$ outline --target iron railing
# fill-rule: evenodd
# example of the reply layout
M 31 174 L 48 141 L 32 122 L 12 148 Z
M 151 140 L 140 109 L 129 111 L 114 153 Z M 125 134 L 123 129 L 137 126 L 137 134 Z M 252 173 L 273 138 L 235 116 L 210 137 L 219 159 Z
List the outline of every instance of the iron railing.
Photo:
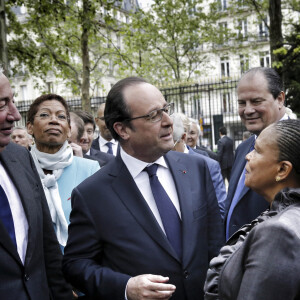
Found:
M 220 80 L 203 83 L 189 84 L 177 86 L 161 87 L 160 89 L 165 98 L 169 102 L 175 102 L 175 112 L 183 112 L 189 117 L 198 120 L 202 131 L 202 135 L 200 139 L 201 144 L 210 148 L 216 151 L 216 144 L 219 138 L 218 130 L 221 126 L 225 126 L 228 132 L 228 136 L 234 140 L 235 148 L 242 140 L 242 133 L 246 130 L 241 122 L 237 112 L 238 110 L 236 96 L 236 90 L 237 80 L 229 80 Z M 26 115 L 30 105 L 34 101 L 22 101 L 17 103 L 18 109 L 22 116 L 22 125 L 26 124 Z M 91 100 L 91 111 L 95 116 L 98 106 L 106 101 L 106 97 L 93 97 Z M 81 98 L 74 98 L 70 99 L 66 99 L 71 111 L 82 109 L 81 102 Z

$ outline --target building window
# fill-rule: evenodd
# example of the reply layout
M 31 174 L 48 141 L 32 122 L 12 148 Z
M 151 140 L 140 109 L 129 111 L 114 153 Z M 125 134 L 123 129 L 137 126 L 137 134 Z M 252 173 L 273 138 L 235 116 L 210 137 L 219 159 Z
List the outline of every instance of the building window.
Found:
M 259 53 L 260 59 L 260 66 L 263 67 L 270 67 L 270 55 L 268 51 L 264 51 L 266 52 L 261 52 Z
M 53 82 L 47 82 L 46 85 L 47 85 L 47 89 L 48 93 L 53 93 L 53 89 L 54 91 L 53 86 Z
M 223 110 L 223 113 L 226 113 L 233 112 L 233 104 L 231 100 L 231 94 L 227 92 L 228 93 L 221 93 L 221 98 Z
M 222 57 L 221 60 L 221 76 L 224 77 L 228 77 L 230 76 L 230 72 L 229 61 L 228 57 Z
M 25 85 L 21 85 L 20 89 L 21 87 L 21 94 L 22 100 L 28 100 L 28 95 L 27 86 Z
M 218 0 L 218 10 L 221 11 L 226 11 L 227 9 L 227 0 Z
M 242 19 L 244 20 L 240 20 L 238 24 L 238 38 L 241 40 L 247 40 L 248 33 L 247 32 L 247 19 Z
M 248 69 L 249 71 L 249 59 L 248 55 L 240 55 L 240 68 L 241 74 L 245 73 Z
M 266 16 L 261 22 L 259 25 L 258 32 L 258 36 L 260 40 L 266 40 L 269 36 L 269 30 L 267 25 L 268 23 L 268 19 Z
M 241 8 L 246 8 L 247 6 L 247 4 L 245 0 L 237 0 L 238 7 Z
M 219 44 L 224 45 L 222 44 L 226 44 L 228 39 L 227 34 L 227 22 L 220 22 L 219 25 L 219 30 L 220 34 L 219 39 Z

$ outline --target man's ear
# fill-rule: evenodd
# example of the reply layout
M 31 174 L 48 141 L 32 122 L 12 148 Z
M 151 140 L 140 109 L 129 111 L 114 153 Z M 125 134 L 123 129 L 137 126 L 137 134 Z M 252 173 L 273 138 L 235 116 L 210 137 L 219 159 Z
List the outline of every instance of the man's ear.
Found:
M 186 145 L 187 141 L 187 134 L 188 133 L 184 132 L 181 137 L 181 138 L 184 142 Z
M 285 94 L 282 90 L 276 99 L 278 100 L 278 101 L 280 109 L 284 106 L 285 98 Z
M 129 129 L 124 123 L 120 122 L 115 122 L 113 125 L 113 127 L 115 131 L 121 138 L 121 139 L 126 140 L 130 137 L 129 133 Z
M 283 180 L 287 178 L 291 172 L 293 168 L 291 162 L 287 161 L 281 161 L 279 164 L 278 171 L 277 175 L 280 180 Z

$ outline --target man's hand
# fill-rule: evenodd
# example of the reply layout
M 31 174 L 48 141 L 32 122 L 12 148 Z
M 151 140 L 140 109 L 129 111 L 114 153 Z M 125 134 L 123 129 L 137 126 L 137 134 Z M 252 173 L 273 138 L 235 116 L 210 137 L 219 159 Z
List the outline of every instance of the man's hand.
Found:
M 74 155 L 79 157 L 83 157 L 83 154 L 81 146 L 75 143 L 69 143 L 69 144 L 71 147 L 73 151 L 73 153 Z
M 129 279 L 127 285 L 127 300 L 141 300 L 145 299 L 149 300 L 162 299 L 166 300 L 170 298 L 174 292 L 176 288 L 173 284 L 167 284 L 170 278 L 157 275 L 146 274 L 144 275 L 140 275 Z

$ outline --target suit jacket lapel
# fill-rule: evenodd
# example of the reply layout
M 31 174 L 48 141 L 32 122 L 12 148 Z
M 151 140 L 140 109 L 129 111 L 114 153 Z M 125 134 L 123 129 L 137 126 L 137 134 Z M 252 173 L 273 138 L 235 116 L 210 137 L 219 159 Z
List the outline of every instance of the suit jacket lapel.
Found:
M 109 174 L 115 177 L 115 179 L 112 183 L 112 187 L 121 200 L 136 220 L 151 237 L 166 251 L 176 259 L 179 260 L 175 251 L 171 246 L 168 241 L 166 236 L 163 232 L 156 220 L 151 210 L 140 192 L 127 168 L 120 157 L 119 155 L 114 163 L 115 169 Z
M 250 138 L 249 137 L 249 142 L 245 146 L 244 150 L 241 155 L 243 157 L 240 157 L 241 162 L 239 166 L 238 172 L 235 173 L 240 175 L 239 176 L 237 179 L 237 183 L 235 187 L 236 190 L 237 185 L 241 175 L 244 170 L 246 163 L 245 157 L 250 151 L 251 147 L 254 142 L 254 136 Z M 250 188 L 244 185 L 244 186 L 239 196 L 238 203 L 237 201 L 236 207 L 239 202 L 250 189 Z M 241 158 L 244 157 L 244 160 Z
M 37 219 L 36 206 L 34 205 L 34 201 L 33 190 L 37 187 L 27 180 L 31 174 L 27 174 L 25 168 L 20 168 L 20 162 L 17 161 L 16 155 L 9 151 L 5 151 L 2 153 L 3 157 L 3 164 L 6 170 L 14 184 L 19 194 L 24 210 L 27 219 L 28 225 L 28 242 L 27 246 L 25 263 L 28 264 L 31 258 L 34 251 L 36 239 L 34 238 L 34 234 L 37 229 Z M 16 250 L 17 257 L 21 264 L 21 261 L 18 254 Z M 30 165 L 27 166 L 30 167 Z
M 173 157 L 169 154 L 165 155 L 165 159 L 169 167 L 175 184 L 181 211 L 182 226 L 183 250 L 183 256 L 182 261 L 183 267 L 188 265 L 191 258 L 191 254 L 193 249 L 193 241 L 196 240 L 196 233 L 195 226 L 193 226 L 193 220 L 194 220 L 192 203 L 189 192 L 187 192 L 191 190 L 190 183 L 190 176 L 189 171 L 186 166 L 182 164 L 178 158 Z

